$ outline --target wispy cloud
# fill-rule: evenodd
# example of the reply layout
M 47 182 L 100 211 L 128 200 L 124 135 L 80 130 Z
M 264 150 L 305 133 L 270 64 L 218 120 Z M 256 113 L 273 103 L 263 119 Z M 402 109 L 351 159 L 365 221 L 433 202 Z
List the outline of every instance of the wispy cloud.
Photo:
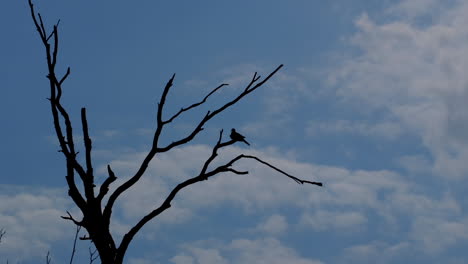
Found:
M 282 263 L 301 264 L 321 264 L 322 262 L 302 257 L 292 249 L 287 247 L 277 240 L 272 238 L 264 238 L 255 240 L 245 239 L 240 239 L 232 240 L 230 243 L 213 245 L 212 243 L 207 243 L 210 245 L 198 246 L 193 246 L 189 245 L 184 247 L 185 249 L 178 255 L 173 257 L 171 260 L 174 264 L 186 264 L 191 263 L 196 264 L 207 263 L 205 264 L 218 263 L 232 264 L 251 263 L 265 263 L 278 264 Z
M 381 139 L 393 140 L 396 139 L 403 133 L 401 125 L 398 122 L 386 121 L 374 123 L 362 121 L 342 120 L 338 120 L 334 121 L 310 121 L 306 129 L 306 133 L 311 136 L 321 136 L 325 134 L 353 134 L 363 136 L 370 136 Z
M 2 240 L 0 247 L 0 256 L 4 262 L 8 259 L 12 262 L 25 260 L 29 260 L 33 258 L 43 258 L 47 252 L 51 249 L 53 243 L 60 240 L 69 239 L 73 236 L 73 225 L 59 217 L 72 207 L 71 202 L 63 196 L 64 191 L 60 189 L 45 188 L 37 187 L 23 187 L 8 185 L 0 185 L 1 194 L 0 197 L 0 226 L 7 232 Z
M 351 42 L 359 49 L 359 55 L 351 57 L 330 75 L 330 80 L 336 89 L 337 95 L 348 102 L 373 111 L 383 111 L 391 118 L 398 121 L 404 130 L 408 130 L 421 138 L 424 145 L 432 154 L 434 158 L 433 171 L 442 176 L 463 177 L 468 171 L 468 167 L 464 161 L 468 158 L 468 115 L 465 99 L 468 95 L 468 78 L 465 72 L 468 65 L 468 48 L 466 44 L 468 37 L 468 31 L 466 27 L 468 4 L 458 1 L 448 6 L 439 1 L 401 1 L 394 10 L 407 10 L 406 14 L 382 23 L 377 23 L 364 13 L 356 22 L 359 31 L 351 38 Z M 426 23 L 419 23 L 413 18 L 430 14 L 430 20 Z M 437 7 L 438 12 L 432 12 L 432 7 Z

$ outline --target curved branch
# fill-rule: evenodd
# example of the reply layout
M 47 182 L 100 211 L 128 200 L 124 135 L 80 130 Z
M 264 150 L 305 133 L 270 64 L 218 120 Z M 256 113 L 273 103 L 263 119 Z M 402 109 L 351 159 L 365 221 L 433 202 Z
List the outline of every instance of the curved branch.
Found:
M 294 176 L 293 176 L 274 166 L 269 163 L 264 161 L 257 157 L 256 156 L 240 154 L 242 155 L 237 156 L 241 158 L 238 159 L 244 158 L 253 159 L 275 170 L 292 179 L 297 183 L 299 184 L 303 184 L 306 183 L 315 185 L 319 186 L 323 186 L 324 185 L 320 182 L 314 182 L 306 180 L 303 180 Z
M 248 171 L 239 171 L 231 167 L 238 161 L 242 159 L 253 159 L 271 168 L 292 179 L 296 182 L 300 184 L 306 183 L 316 185 L 321 187 L 323 183 L 304 180 L 287 173 L 273 165 L 255 156 L 242 154 L 237 156 L 223 165 L 219 166 L 211 171 L 207 172 L 207 169 L 211 163 L 217 156 L 217 151 L 221 148 L 234 144 L 237 141 L 231 140 L 223 143 L 221 142 L 223 130 L 221 130 L 217 143 L 213 148 L 212 152 L 208 159 L 205 162 L 199 175 L 189 179 L 177 185 L 169 194 L 161 205 L 156 209 L 152 211 L 141 219 L 135 226 L 131 228 L 127 234 L 125 234 L 118 249 L 118 254 L 124 254 L 128 246 L 133 238 L 142 227 L 148 222 L 166 210 L 171 207 L 171 203 L 179 191 L 195 183 L 206 180 L 211 177 L 223 172 L 231 172 L 237 174 L 248 174 Z
M 181 108 L 179 111 L 166 121 L 162 122 L 165 124 L 166 124 L 171 122 L 181 114 L 184 112 L 188 111 L 206 102 L 207 99 L 218 90 L 224 86 L 226 86 L 229 84 L 223 83 L 214 89 L 199 102 L 193 104 L 188 107 L 184 108 Z
M 177 146 L 182 145 L 190 141 L 202 130 L 204 125 L 210 120 L 225 110 L 239 101 L 244 97 L 252 92 L 261 86 L 273 76 L 278 71 L 284 66 L 281 64 L 273 71 L 262 81 L 255 84 L 261 76 L 257 76 L 257 73 L 255 73 L 251 81 L 246 87 L 242 93 L 241 93 L 235 98 L 217 109 L 213 111 L 209 111 L 190 134 L 186 137 L 177 141 L 173 142 L 166 147 L 158 148 L 156 152 L 166 152 L 173 148 Z
M 83 222 L 81 221 L 75 220 L 72 215 L 71 215 L 69 211 L 66 211 L 68 215 L 69 216 L 61 216 L 62 219 L 69 220 L 73 222 L 77 227 L 79 227 L 83 226 Z
M 158 143 L 163 127 L 165 124 L 162 119 L 162 114 L 167 95 L 172 86 L 175 75 L 175 73 L 171 78 L 166 85 L 164 89 L 158 106 L 157 119 L 157 125 L 153 141 L 153 146 L 143 161 L 137 172 L 132 177 L 117 188 L 110 196 L 104 210 L 104 216 L 108 219 L 110 219 L 112 208 L 115 202 L 120 195 L 136 183 L 142 176 L 152 160 L 157 153 L 167 152 L 173 148 L 189 142 L 194 139 L 197 134 L 203 130 L 203 126 L 210 120 L 228 108 L 236 103 L 244 97 L 252 92 L 261 86 L 267 81 L 283 67 L 282 63 L 264 79 L 261 82 L 255 83 L 261 78 L 255 73 L 252 79 L 243 92 L 233 99 L 212 112 L 208 111 L 204 118 L 202 119 L 189 135 L 179 140 L 175 141 L 164 147 L 158 147 Z M 209 97 L 217 89 L 221 88 L 224 85 L 220 85 L 211 93 L 206 96 L 205 99 Z
M 101 202 L 103 198 L 107 193 L 109 191 L 109 187 L 111 183 L 115 181 L 117 178 L 111 168 L 110 165 L 107 165 L 108 174 L 109 174 L 108 178 L 104 181 L 100 188 L 99 195 L 98 193 L 97 199 L 100 203 Z

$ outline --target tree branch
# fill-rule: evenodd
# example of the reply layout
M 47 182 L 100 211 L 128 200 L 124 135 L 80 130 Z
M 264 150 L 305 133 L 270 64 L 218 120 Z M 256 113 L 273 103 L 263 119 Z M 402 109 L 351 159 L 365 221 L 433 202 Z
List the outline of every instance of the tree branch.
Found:
M 87 197 L 88 201 L 94 198 L 94 180 L 92 162 L 91 158 L 92 142 L 90 137 L 89 136 L 88 126 L 87 122 L 86 113 L 86 108 L 81 108 L 81 116 L 83 135 L 85 150 L 86 168 L 87 168 L 86 172 L 86 176 L 84 180 L 83 181 L 86 197 Z
M 167 95 L 171 87 L 172 87 L 175 76 L 175 74 L 173 74 L 173 75 L 167 83 L 165 87 L 161 96 L 160 101 L 158 104 L 157 115 L 157 122 L 158 126 L 161 125 L 165 124 L 164 123 L 162 119 L 163 110 Z
M 165 124 L 170 123 L 181 114 L 184 112 L 188 111 L 206 102 L 207 99 L 218 90 L 224 86 L 226 86 L 229 84 L 223 83 L 214 89 L 199 102 L 193 104 L 188 107 L 184 108 L 182 108 L 175 114 L 172 117 L 165 121 L 162 122 Z
M 117 254 L 124 254 L 130 242 L 140 229 L 148 222 L 166 210 L 171 207 L 171 203 L 179 191 L 195 183 L 206 180 L 211 177 L 223 172 L 231 172 L 237 174 L 248 174 L 248 171 L 241 171 L 231 168 L 234 164 L 236 162 L 242 159 L 253 159 L 271 168 L 292 179 L 296 182 L 300 184 L 306 183 L 315 185 L 322 186 L 322 183 L 303 180 L 287 173 L 273 165 L 260 159 L 255 156 L 241 154 L 231 160 L 223 165 L 219 166 L 211 171 L 207 172 L 208 167 L 217 156 L 217 151 L 221 148 L 234 144 L 236 141 L 232 140 L 221 143 L 223 130 L 221 130 L 218 140 L 215 146 L 214 146 L 211 154 L 205 162 L 199 175 L 189 179 L 177 185 L 170 193 L 159 207 L 142 218 L 135 226 L 131 228 L 127 234 L 125 234 L 118 249 L 119 253 Z
M 60 20 L 53 26 L 52 32 L 48 33 L 40 13 L 35 14 L 32 0 L 28 0 L 33 21 L 43 44 L 46 52 L 50 90 L 50 103 L 54 127 L 60 146 L 60 150 L 66 158 L 66 167 L 67 171 L 66 180 L 69 187 L 69 195 L 80 209 L 83 214 L 83 220 L 77 221 L 67 210 L 67 216 L 62 216 L 62 218 L 73 222 L 77 227 L 70 263 L 73 262 L 78 234 L 82 226 L 87 229 L 89 236 L 82 236 L 81 240 L 92 240 L 98 251 L 103 263 L 122 263 L 127 249 L 134 236 L 149 221 L 171 207 L 171 203 L 179 192 L 189 186 L 224 172 L 230 172 L 236 174 L 248 174 L 248 171 L 243 171 L 233 168 L 234 164 L 241 159 L 252 159 L 292 179 L 299 184 L 313 184 L 321 187 L 323 183 L 303 180 L 287 173 L 273 165 L 254 156 L 241 154 L 224 164 L 213 169 L 209 168 L 218 155 L 218 150 L 238 142 L 233 139 L 223 142 L 223 130 L 220 131 L 218 139 L 210 155 L 204 162 L 198 175 L 182 182 L 173 188 L 161 205 L 138 221 L 124 236 L 117 249 L 109 228 L 113 207 L 119 196 L 139 181 L 146 171 L 150 163 L 157 154 L 165 152 L 189 142 L 195 138 L 209 121 L 225 110 L 232 106 L 264 84 L 283 67 L 282 63 L 265 78 L 262 81 L 256 71 L 249 83 L 233 98 L 227 101 L 221 106 L 207 112 L 189 132 L 180 138 L 176 138 L 170 143 L 161 147 L 159 141 L 165 125 L 173 122 L 183 114 L 207 102 L 209 98 L 227 84 L 222 84 L 213 89 L 199 101 L 182 108 L 167 118 L 164 117 L 164 109 L 167 98 L 175 78 L 175 74 L 169 79 L 164 88 L 157 106 L 156 121 L 156 127 L 154 132 L 152 146 L 134 175 L 117 187 L 110 195 L 106 205 L 102 208 L 102 201 L 109 191 L 109 187 L 117 179 L 109 164 L 107 168 L 108 176 L 102 184 L 96 197 L 94 197 L 94 174 L 92 160 L 92 141 L 90 137 L 85 107 L 81 109 L 81 120 L 85 151 L 84 164 L 78 162 L 75 148 L 72 123 L 68 111 L 61 105 L 62 85 L 71 73 L 68 66 L 66 73 L 59 79 L 55 73 L 59 48 L 59 35 L 58 28 Z M 81 193 L 76 184 L 75 173 L 79 175 L 84 187 L 84 194 Z M 90 264 L 97 258 L 90 248 Z M 0 239 L 4 233 L 0 232 Z M 47 263 L 51 262 L 48 256 Z
M 217 109 L 213 111 L 209 111 L 190 134 L 186 137 L 177 141 L 173 142 L 167 146 L 162 148 L 158 148 L 156 152 L 166 152 L 173 148 L 177 146 L 182 145 L 192 140 L 203 128 L 203 127 L 207 122 L 220 113 L 236 103 L 244 97 L 258 88 L 271 78 L 277 71 L 283 67 L 283 64 L 281 64 L 262 81 L 256 84 L 254 83 L 259 80 L 260 76 L 257 76 L 257 73 L 255 73 L 251 81 L 246 87 L 242 93 L 241 93 L 235 98 Z
M 101 186 L 100 189 L 97 199 L 100 203 L 101 202 L 103 198 L 107 193 L 109 191 L 109 187 L 111 183 L 115 181 L 117 178 L 111 168 L 110 165 L 107 165 L 108 175 L 109 173 L 109 175 Z
M 79 233 L 81 229 L 81 226 L 77 225 L 76 224 L 76 228 L 74 240 L 73 244 L 72 251 L 70 259 L 70 262 L 68 263 L 72 264 L 73 262 L 74 257 L 76 250 L 76 245 Z
M 84 199 L 76 186 L 74 175 L 75 169 L 82 178 L 86 175 L 84 170 L 76 160 L 76 153 L 74 147 L 73 136 L 73 132 L 70 119 L 67 112 L 62 106 L 60 102 L 62 91 L 61 86 L 63 82 L 69 75 L 69 68 L 59 83 L 55 74 L 55 67 L 57 59 L 58 45 L 58 31 L 57 27 L 58 23 L 54 27 L 53 31 L 49 37 L 47 37 L 47 33 L 40 13 L 38 13 L 36 18 L 34 7 L 32 0 L 28 0 L 31 15 L 37 31 L 45 48 L 47 61 L 48 71 L 47 79 L 49 79 L 50 91 L 50 101 L 54 127 L 60 146 L 62 152 L 66 158 L 67 172 L 66 180 L 69 187 L 69 195 L 77 205 L 83 212 L 86 210 L 86 203 Z M 51 50 L 51 46 L 48 40 L 53 34 L 54 38 L 54 50 L 52 54 Z M 65 136 L 60 123 L 60 117 L 64 118 L 65 124 Z
M 0 230 L 0 244 L 1 242 L 3 237 L 6 233 L 6 232 L 2 227 Z
M 61 85 L 66 79 L 69 75 L 70 73 L 70 67 L 68 67 L 66 73 L 61 79 L 59 82 L 59 85 Z
M 243 158 L 252 159 L 253 159 L 275 170 L 292 179 L 297 183 L 299 184 L 303 184 L 306 183 L 315 185 L 319 186 L 323 186 L 324 185 L 320 182 L 314 182 L 300 179 L 287 173 L 280 169 L 274 166 L 269 163 L 264 161 L 257 157 L 255 156 L 242 154 L 237 157 L 241 157 L 235 161 Z
M 91 250 L 91 247 L 88 248 L 89 252 L 89 263 L 92 264 L 99 256 L 99 254 L 96 255 L 97 251 L 96 247 L 95 250 Z
M 63 217 L 63 219 L 72 221 L 76 226 L 83 226 L 83 222 L 82 221 L 78 221 L 74 219 L 72 215 L 71 215 L 69 211 L 66 211 L 68 215 L 69 216 L 61 216 L 62 219 Z
M 46 264 L 50 264 L 51 262 L 51 258 L 50 253 L 48 250 L 46 257 Z
M 203 126 L 210 120 L 228 108 L 236 103 L 244 97 L 261 86 L 273 76 L 277 71 L 283 67 L 282 63 L 264 79 L 261 82 L 255 83 L 261 78 L 255 73 L 252 79 L 243 92 L 233 99 L 212 112 L 208 111 L 204 118 L 199 123 L 189 135 L 179 140 L 173 142 L 162 148 L 158 147 L 158 143 L 163 127 L 166 123 L 163 122 L 162 116 L 164 104 L 168 93 L 172 86 L 175 75 L 175 73 L 171 78 L 166 85 L 164 89 L 158 106 L 157 119 L 157 125 L 153 141 L 153 146 L 143 161 L 139 169 L 132 177 L 117 188 L 110 196 L 104 210 L 104 216 L 109 219 L 112 211 L 112 207 L 119 196 L 138 181 L 142 176 L 146 170 L 154 156 L 158 153 L 166 152 L 173 148 L 189 142 L 194 139 L 197 134 L 203 130 Z M 207 98 L 218 89 L 219 89 L 224 85 L 220 85 L 204 98 Z M 198 103 L 193 105 L 199 105 Z

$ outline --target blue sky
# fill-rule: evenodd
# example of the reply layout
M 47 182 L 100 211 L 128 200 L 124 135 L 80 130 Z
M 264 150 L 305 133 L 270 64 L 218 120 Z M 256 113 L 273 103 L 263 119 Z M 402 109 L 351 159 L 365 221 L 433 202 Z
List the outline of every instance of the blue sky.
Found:
M 60 19 L 61 46 L 58 70 L 64 72 L 68 65 L 73 72 L 65 84 L 63 101 L 79 129 L 79 108 L 87 107 L 89 124 L 94 146 L 94 158 L 98 181 L 105 179 L 105 165 L 111 164 L 119 178 L 124 179 L 133 173 L 149 148 L 157 101 L 164 85 L 173 73 L 177 74 L 168 102 L 167 114 L 194 102 L 221 83 L 230 83 L 203 108 L 177 121 L 163 137 L 166 142 L 183 135 L 207 110 L 234 96 L 245 87 L 256 70 L 264 77 L 279 64 L 286 65 L 269 83 L 211 122 L 192 143 L 157 158 L 139 185 L 117 202 L 112 230 L 119 238 L 142 216 L 157 205 L 174 185 L 196 173 L 215 142 L 220 129 L 237 128 L 253 144 L 248 148 L 240 144 L 222 151 L 221 159 L 227 159 L 241 153 L 258 155 L 299 177 L 324 182 L 325 187 L 300 186 L 273 171 L 251 162 L 238 163 L 239 169 L 249 169 L 250 175 L 221 175 L 187 189 L 176 198 L 171 209 L 144 228 L 130 248 L 126 260 L 132 264 L 163 263 L 186 264 L 290 263 L 294 264 L 361 263 L 465 263 L 468 258 L 468 200 L 466 194 L 468 162 L 468 64 L 468 3 L 464 1 L 411 0 L 389 1 L 176 1 L 168 3 L 157 1 L 88 1 L 74 2 L 54 0 L 34 3 L 49 25 Z M 79 214 L 66 194 L 64 163 L 54 136 L 48 102 L 45 55 L 29 15 L 27 0 L 0 3 L 0 21 L 4 38 L 0 43 L 0 77 L 3 99 L 0 108 L 1 133 L 0 224 L 7 232 L 0 245 L 0 261 L 38 264 L 49 250 L 55 263 L 67 261 L 71 251 L 74 226 L 59 218 L 67 210 Z M 79 262 L 87 261 L 89 242 L 79 242 Z

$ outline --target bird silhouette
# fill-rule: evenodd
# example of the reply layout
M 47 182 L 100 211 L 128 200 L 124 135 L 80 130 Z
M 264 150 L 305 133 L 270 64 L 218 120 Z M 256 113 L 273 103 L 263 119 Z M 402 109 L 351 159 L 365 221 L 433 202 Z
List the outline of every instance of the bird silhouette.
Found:
M 244 136 L 240 134 L 233 128 L 231 130 L 230 138 L 235 141 L 241 141 L 250 146 L 250 144 L 245 140 L 245 136 Z

